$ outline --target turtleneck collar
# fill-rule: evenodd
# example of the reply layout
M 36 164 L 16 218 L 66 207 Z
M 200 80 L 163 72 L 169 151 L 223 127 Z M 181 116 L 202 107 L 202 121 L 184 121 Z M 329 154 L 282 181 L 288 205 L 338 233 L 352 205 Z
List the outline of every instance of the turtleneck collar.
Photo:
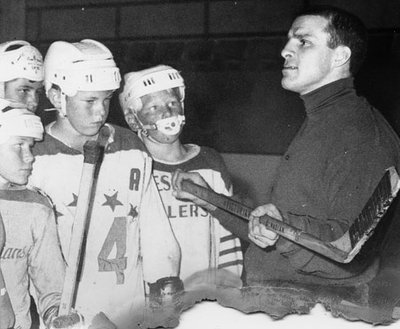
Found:
M 351 93 L 355 93 L 353 77 L 348 78 L 340 79 L 323 86 L 319 88 L 304 95 L 300 96 L 304 103 L 307 115 L 317 112 L 321 109 L 325 109 L 327 104 L 332 104 L 342 96 Z

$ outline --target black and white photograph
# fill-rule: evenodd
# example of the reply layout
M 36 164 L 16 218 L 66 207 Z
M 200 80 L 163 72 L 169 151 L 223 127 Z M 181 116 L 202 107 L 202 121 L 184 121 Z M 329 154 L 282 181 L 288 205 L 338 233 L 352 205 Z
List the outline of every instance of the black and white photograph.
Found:
M 186 329 L 293 328 L 349 328 L 398 327 L 400 322 L 400 131 L 400 1 L 394 0 L 0 0 L 0 329 L 135 329 L 168 328 Z

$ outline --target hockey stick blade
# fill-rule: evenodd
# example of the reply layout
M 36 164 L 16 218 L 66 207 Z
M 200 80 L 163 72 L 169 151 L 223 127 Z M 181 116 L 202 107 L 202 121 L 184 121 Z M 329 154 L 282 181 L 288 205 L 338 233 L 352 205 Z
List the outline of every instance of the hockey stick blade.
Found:
M 342 263 L 349 263 L 357 254 L 363 245 L 373 233 L 375 228 L 389 207 L 392 201 L 400 188 L 399 177 L 394 167 L 390 167 L 385 173 L 380 181 L 360 214 L 345 234 L 337 240 L 329 242 L 323 241 L 316 237 L 295 227 L 274 218 L 265 215 L 260 218 L 260 222 L 270 230 L 289 240 L 335 261 Z M 183 180 L 181 186 L 182 190 L 194 195 L 203 200 L 215 206 L 239 217 L 244 219 L 249 220 L 252 209 L 228 197 L 198 185 L 188 180 Z

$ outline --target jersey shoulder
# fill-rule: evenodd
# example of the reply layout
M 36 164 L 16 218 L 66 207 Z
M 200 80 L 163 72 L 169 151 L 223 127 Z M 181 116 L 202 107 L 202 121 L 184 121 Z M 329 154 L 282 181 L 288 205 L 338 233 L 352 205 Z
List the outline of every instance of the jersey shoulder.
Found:
M 0 198 L 4 200 L 18 202 L 35 205 L 34 204 L 43 206 L 44 208 L 53 209 L 53 204 L 51 200 L 48 195 L 46 195 L 43 191 L 36 187 L 30 185 L 22 188 L 8 190 L 3 191 L 7 193 L 0 193 Z
M 227 169 L 224 161 L 220 153 L 219 153 L 214 149 L 209 147 L 199 146 L 192 144 L 186 144 L 185 146 L 189 148 L 195 148 L 199 150 L 196 155 L 185 162 L 174 164 L 161 163 L 154 159 L 154 170 L 162 171 L 167 172 L 174 172 L 176 169 L 180 169 L 184 171 L 204 171 L 217 173 L 221 177 L 225 184 L 228 189 L 232 186 L 230 175 Z
M 203 157 L 209 167 L 218 171 L 225 170 L 226 168 L 225 163 L 220 153 L 214 149 L 209 147 L 204 147 L 204 146 L 200 148 L 200 155 L 202 159 Z
M 201 170 L 211 170 L 219 172 L 225 172 L 226 168 L 225 163 L 222 157 L 215 149 L 208 147 L 201 146 L 197 155 L 183 164 L 181 169 L 186 171 Z
M 136 150 L 144 153 L 149 154 L 145 146 L 136 133 L 126 128 L 121 127 L 114 125 L 109 124 L 108 126 L 113 130 L 113 140 L 107 152 L 114 153 L 112 152 L 125 151 Z
M 186 148 L 191 148 L 195 150 L 196 154 L 189 158 L 181 162 L 175 163 L 169 163 L 158 161 L 156 158 L 154 161 L 154 166 L 156 170 L 167 171 L 173 171 L 179 168 L 185 171 L 206 170 L 211 170 L 219 172 L 223 172 L 227 170 L 223 159 L 221 155 L 215 150 L 209 147 L 201 147 L 197 145 L 193 144 L 186 144 Z
M 45 133 L 42 141 L 36 142 L 33 148 L 32 147 L 32 152 L 35 157 L 44 156 L 53 156 L 61 153 L 64 154 L 75 155 L 79 155 L 80 152 L 69 147 L 51 135 L 47 133 Z
M 53 203 L 51 199 L 44 191 L 37 187 L 28 185 L 26 189 L 27 193 L 31 196 L 32 202 L 34 202 L 39 203 L 48 208 L 53 209 L 54 207 Z
M 214 171 L 219 173 L 226 186 L 228 190 L 232 187 L 232 183 L 230 174 L 227 168 L 224 160 L 222 156 L 219 152 L 212 148 L 208 147 L 201 147 L 199 156 L 205 164 L 204 168 L 198 168 L 201 169 L 210 169 Z

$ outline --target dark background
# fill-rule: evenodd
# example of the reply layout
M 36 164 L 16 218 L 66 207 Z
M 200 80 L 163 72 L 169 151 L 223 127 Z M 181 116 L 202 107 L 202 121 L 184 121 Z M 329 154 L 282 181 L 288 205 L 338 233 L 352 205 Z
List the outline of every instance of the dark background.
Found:
M 163 63 L 170 65 L 180 70 L 187 84 L 186 113 L 188 122 L 183 135 L 184 141 L 211 146 L 224 153 L 283 154 L 304 118 L 303 106 L 297 95 L 283 90 L 280 85 L 282 60 L 280 53 L 294 14 L 306 6 L 316 4 L 332 4 L 352 12 L 362 18 L 369 31 L 370 43 L 367 61 L 355 81 L 361 94 L 365 95 L 384 115 L 399 133 L 400 131 L 400 0 L 334 0 L 324 1 L 288 0 L 252 0 L 224 1 L 202 0 L 183 1 L 153 0 L 12 0 L 1 0 L 3 19 L 11 20 L 9 12 L 15 11 L 12 22 L 19 19 L 25 26 L 11 30 L 2 30 L 5 41 L 14 37 L 25 38 L 45 53 L 50 43 L 56 40 L 78 41 L 84 38 L 93 38 L 106 44 L 112 51 L 122 74 Z M 116 97 L 108 120 L 125 126 Z M 41 108 L 50 106 L 44 99 Z

